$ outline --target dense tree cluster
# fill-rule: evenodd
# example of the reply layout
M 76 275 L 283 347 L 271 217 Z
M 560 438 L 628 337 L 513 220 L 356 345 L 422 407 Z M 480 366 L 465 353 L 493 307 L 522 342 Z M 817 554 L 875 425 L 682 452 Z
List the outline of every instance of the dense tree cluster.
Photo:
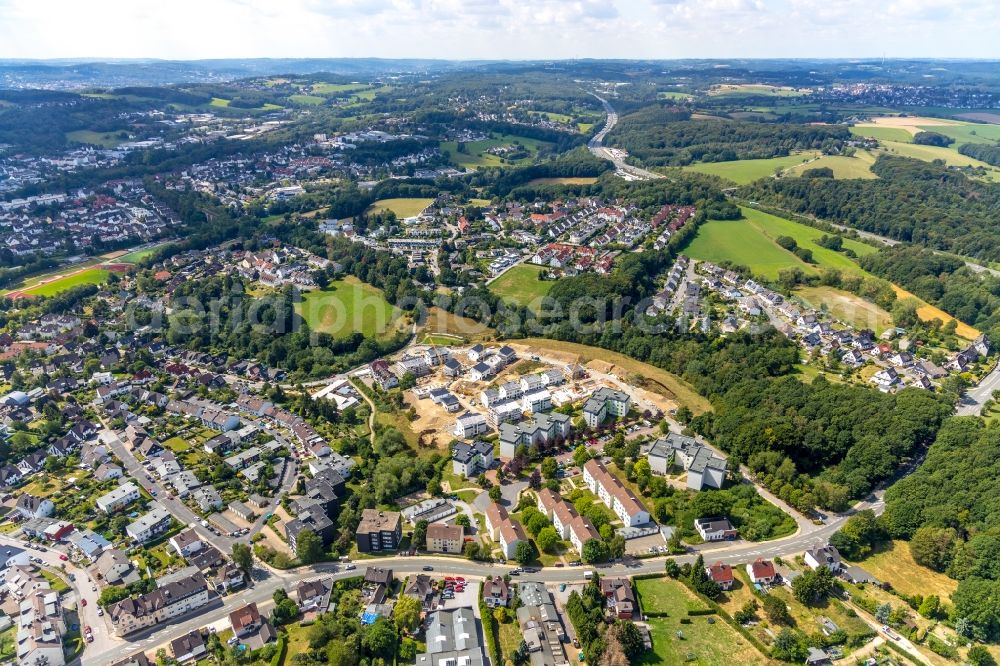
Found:
M 919 145 L 924 145 L 940 147 L 946 147 L 954 143 L 954 139 L 946 135 L 937 132 L 929 131 L 922 131 L 915 134 L 913 138 L 913 143 Z
M 993 223 L 996 210 L 1000 204 L 1000 186 L 971 180 L 943 165 L 905 158 L 882 155 L 871 169 L 880 178 L 867 180 L 855 179 L 840 180 L 795 178 L 763 179 L 740 189 L 741 197 L 780 207 L 796 213 L 811 215 L 889 237 L 984 260 L 1000 260 L 1000 229 Z
M 832 153 L 839 152 L 850 135 L 848 129 L 842 126 L 819 125 L 771 124 L 730 120 L 690 120 L 690 113 L 684 109 L 657 105 L 644 108 L 624 116 L 608 136 L 608 143 L 624 149 L 648 166 L 681 166 L 697 162 L 716 162 L 784 156 L 795 150 L 817 149 Z
M 958 152 L 969 157 L 985 162 L 994 166 L 1000 166 L 1000 145 L 973 143 L 959 145 Z
M 951 413 L 952 407 L 939 397 L 927 392 L 908 389 L 892 395 L 878 393 L 864 387 L 831 383 L 820 377 L 807 385 L 794 378 L 752 379 L 737 384 L 714 400 L 715 412 L 695 418 L 694 426 L 729 453 L 732 458 L 776 475 L 786 474 L 789 484 L 795 485 L 796 472 L 818 476 L 829 484 L 813 489 L 814 499 L 820 505 L 835 508 L 849 497 L 859 497 L 871 490 L 874 485 L 892 475 L 901 461 L 913 455 L 932 440 L 943 419 Z M 775 456 L 776 460 L 764 460 L 766 455 Z M 846 489 L 846 496 L 837 487 Z

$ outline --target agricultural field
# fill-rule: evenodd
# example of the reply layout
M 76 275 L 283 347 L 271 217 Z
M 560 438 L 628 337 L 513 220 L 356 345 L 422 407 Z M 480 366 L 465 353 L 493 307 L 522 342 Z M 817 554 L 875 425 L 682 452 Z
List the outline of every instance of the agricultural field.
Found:
M 685 100 L 692 96 L 690 94 L 676 91 L 661 91 L 657 93 L 657 97 L 660 99 Z
M 653 651 L 642 656 L 636 663 L 641 664 L 674 664 L 694 663 L 707 666 L 737 664 L 766 664 L 770 661 L 719 616 L 714 615 L 688 616 L 688 610 L 702 610 L 708 607 L 679 582 L 664 578 L 635 581 L 643 613 L 663 613 L 658 617 L 650 617 L 648 621 L 653 645 Z M 681 620 L 691 620 L 683 625 Z
M 225 108 L 229 107 L 231 100 L 225 99 L 223 98 L 213 97 L 209 105 L 215 107 Z
M 519 305 L 531 307 L 536 313 L 540 308 L 540 302 L 548 293 L 556 282 L 552 280 L 539 280 L 539 276 L 545 269 L 540 266 L 522 263 L 511 268 L 490 284 L 490 290 L 508 302 Z
M 375 201 L 368 209 L 368 213 L 390 210 L 400 219 L 417 216 L 425 209 L 434 202 L 434 199 L 428 198 L 389 198 Z
M 327 83 L 318 83 L 313 85 L 311 90 L 314 95 L 326 95 L 351 92 L 368 89 L 368 84 L 358 83 L 339 84 Z
M 835 179 L 873 179 L 878 177 L 869 169 L 875 163 L 875 156 L 867 151 L 859 150 L 854 157 L 842 156 L 821 156 L 813 161 L 786 169 L 785 175 L 798 176 L 805 170 L 824 167 L 832 169 Z
M 892 127 L 878 126 L 867 124 L 851 126 L 849 131 L 856 136 L 872 138 L 881 141 L 911 142 L 913 135 L 905 129 L 897 127 Z
M 360 282 L 355 278 L 349 277 L 332 283 L 326 289 L 304 292 L 301 303 L 296 304 L 295 310 L 308 324 L 312 330 L 329 334 L 335 337 L 343 337 L 357 330 L 367 337 L 387 337 L 395 332 L 400 322 L 399 312 L 384 299 L 381 290 Z
M 430 307 L 427 312 L 427 316 L 423 326 L 423 330 L 427 336 L 434 336 L 439 335 L 449 337 L 458 337 L 471 342 L 492 339 L 494 335 L 493 329 L 472 319 L 459 316 L 437 307 Z
M 500 166 L 504 164 L 523 164 L 529 162 L 534 155 L 545 142 L 513 135 L 501 135 L 500 137 L 465 143 L 465 153 L 459 153 L 457 142 L 440 142 L 440 150 L 449 152 L 452 162 L 459 167 L 471 169 Z M 520 160 L 506 161 L 498 156 L 487 153 L 488 149 L 516 143 L 522 145 L 527 149 L 531 156 Z
M 831 287 L 820 286 L 818 287 L 803 287 L 796 289 L 794 293 L 811 306 L 818 309 L 824 306 L 833 317 L 857 329 L 871 329 L 878 335 L 893 325 L 892 317 L 889 313 L 876 305 L 852 293 Z
M 539 178 L 529 181 L 527 185 L 587 185 L 596 183 L 598 179 L 595 177 L 554 177 L 550 178 Z
M 745 220 L 710 220 L 699 227 L 696 235 L 682 252 L 695 259 L 716 263 L 729 262 L 747 266 L 755 274 L 771 280 L 777 279 L 779 271 L 796 266 L 808 273 L 814 273 L 815 269 L 801 261 L 793 254 L 776 245 L 773 241 Z
M 291 102 L 302 105 L 322 105 L 326 100 L 326 98 L 314 95 L 297 94 L 295 95 L 290 95 L 288 98 Z
M 762 84 L 723 84 L 713 87 L 709 92 L 710 95 L 718 96 L 737 95 L 754 95 L 778 97 L 799 97 L 807 95 L 809 93 L 787 86 L 774 86 Z
M 957 587 L 958 582 L 947 576 L 917 564 L 913 559 L 909 547 L 905 541 L 893 541 L 878 549 L 876 553 L 859 563 L 862 567 L 883 582 L 889 582 L 895 590 L 908 595 L 937 595 L 942 599 L 948 599 Z
M 800 153 L 788 156 L 764 159 L 741 160 L 726 162 L 698 163 L 684 167 L 684 169 L 721 177 L 738 184 L 747 184 L 765 177 L 773 176 L 777 172 L 803 164 L 817 157 L 819 153 Z
M 43 280 L 34 286 L 9 292 L 7 296 L 52 296 L 73 287 L 88 284 L 100 285 L 107 281 L 110 272 L 104 269 L 94 267 L 79 270 L 76 272 Z
M 981 167 L 987 171 L 990 180 L 1000 180 L 1000 170 L 986 163 L 959 153 L 954 147 L 947 148 L 892 141 L 883 141 L 884 148 L 887 153 L 926 161 L 943 160 L 948 166 L 967 167 Z
M 120 138 L 118 132 L 98 132 L 90 130 L 77 130 L 64 133 L 67 141 L 90 145 L 94 145 L 104 148 L 113 148 L 122 143 L 125 139 Z

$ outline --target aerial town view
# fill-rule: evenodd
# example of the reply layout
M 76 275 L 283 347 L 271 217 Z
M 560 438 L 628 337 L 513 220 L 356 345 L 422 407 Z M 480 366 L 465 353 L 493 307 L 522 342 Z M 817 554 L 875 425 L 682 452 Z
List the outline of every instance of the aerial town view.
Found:
M 169 3 L 0 2 L 0 666 L 574 666 L 683 665 L 996 666 L 1000 658 L 1000 71 L 995 48 L 1000 11 L 988 1 L 902 0 L 883 7 L 842 0 L 429 1 L 225 0 Z

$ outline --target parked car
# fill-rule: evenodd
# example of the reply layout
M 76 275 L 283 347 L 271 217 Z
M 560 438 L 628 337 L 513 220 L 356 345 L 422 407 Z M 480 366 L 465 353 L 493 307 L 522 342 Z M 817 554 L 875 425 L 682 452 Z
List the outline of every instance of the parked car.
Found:
M 80 603 L 82 607 L 86 607 L 87 605 L 87 600 L 85 599 L 81 599 Z
M 59 559 L 63 561 L 67 561 L 69 560 L 68 556 L 64 554 L 60 554 L 59 557 Z
M 98 616 L 102 616 L 104 615 L 104 611 L 103 608 L 98 608 L 97 614 Z
M 434 569 L 434 567 L 430 565 L 426 565 L 422 567 L 423 571 L 433 571 Z

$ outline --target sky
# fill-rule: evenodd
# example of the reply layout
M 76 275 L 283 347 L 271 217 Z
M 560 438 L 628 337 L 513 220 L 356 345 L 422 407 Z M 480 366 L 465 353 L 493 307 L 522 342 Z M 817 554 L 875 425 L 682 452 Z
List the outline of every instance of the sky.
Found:
M 363 57 L 473 59 L 659 58 L 900 57 L 1000 58 L 1000 2 L 996 0 L 0 0 L 0 58 L 152 58 L 175 59 L 282 57 Z

